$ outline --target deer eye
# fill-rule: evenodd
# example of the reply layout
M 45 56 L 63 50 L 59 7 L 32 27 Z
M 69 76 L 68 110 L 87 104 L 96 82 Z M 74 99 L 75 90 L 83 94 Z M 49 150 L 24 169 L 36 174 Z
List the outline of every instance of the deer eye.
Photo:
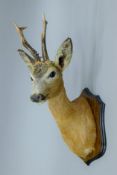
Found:
M 30 77 L 31 81 L 33 81 L 33 79 L 34 78 Z
M 55 70 L 54 72 L 53 70 L 49 75 L 48 77 L 50 78 L 54 78 L 56 74 Z

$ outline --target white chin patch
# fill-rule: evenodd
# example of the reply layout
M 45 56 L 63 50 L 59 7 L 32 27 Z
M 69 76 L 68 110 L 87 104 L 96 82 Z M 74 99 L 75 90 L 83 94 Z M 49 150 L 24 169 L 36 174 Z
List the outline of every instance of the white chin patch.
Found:
M 42 104 L 46 102 L 48 100 L 46 99 L 44 100 L 42 100 L 36 103 L 41 104 Z

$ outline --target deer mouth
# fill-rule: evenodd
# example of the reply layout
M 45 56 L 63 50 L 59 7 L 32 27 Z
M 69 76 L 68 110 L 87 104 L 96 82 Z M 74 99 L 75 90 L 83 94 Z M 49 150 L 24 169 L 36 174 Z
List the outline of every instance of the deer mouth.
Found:
M 47 99 L 47 95 L 40 94 L 36 95 L 38 94 L 33 94 L 30 98 L 32 102 L 39 103 L 45 102 Z

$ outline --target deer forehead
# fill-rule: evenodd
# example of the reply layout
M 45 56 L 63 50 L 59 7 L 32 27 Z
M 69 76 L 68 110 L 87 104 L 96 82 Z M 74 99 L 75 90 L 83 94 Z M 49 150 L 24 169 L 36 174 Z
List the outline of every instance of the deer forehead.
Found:
M 59 70 L 59 69 L 55 64 L 55 63 L 51 61 L 46 61 L 48 62 L 40 62 L 42 63 L 38 62 L 40 63 L 37 62 L 33 67 L 33 76 L 37 78 L 40 78 L 44 76 L 48 71 L 51 72 L 53 70 Z

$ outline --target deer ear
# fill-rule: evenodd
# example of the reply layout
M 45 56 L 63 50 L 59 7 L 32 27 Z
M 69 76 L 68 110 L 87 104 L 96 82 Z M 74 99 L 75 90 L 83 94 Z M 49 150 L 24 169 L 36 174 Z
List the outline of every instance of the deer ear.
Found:
M 30 56 L 23 50 L 22 49 L 18 49 L 18 51 L 20 55 L 30 70 L 32 70 L 34 62 L 34 59 Z
M 55 64 L 59 66 L 62 70 L 62 71 L 67 67 L 71 60 L 72 54 L 72 49 L 73 51 L 72 44 L 72 40 L 69 38 L 67 38 L 61 45 L 58 50 L 55 58 Z

